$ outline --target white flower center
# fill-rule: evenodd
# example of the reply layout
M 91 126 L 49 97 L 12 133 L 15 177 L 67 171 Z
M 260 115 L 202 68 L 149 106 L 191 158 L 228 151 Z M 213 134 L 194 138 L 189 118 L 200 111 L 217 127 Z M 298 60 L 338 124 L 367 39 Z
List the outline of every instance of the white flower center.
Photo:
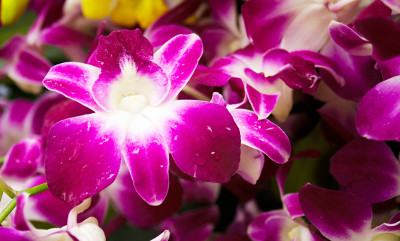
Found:
M 137 71 L 137 67 L 133 61 L 127 58 L 122 60 L 120 65 L 121 73 L 117 81 L 113 84 L 110 95 L 110 100 L 115 110 L 121 110 L 129 112 L 133 114 L 139 113 L 145 108 L 151 104 L 153 93 L 153 85 L 151 81 L 145 76 L 141 76 Z
M 142 111 L 148 104 L 148 102 L 146 96 L 139 94 L 135 94 L 137 95 L 130 95 L 122 98 L 120 102 L 120 109 L 133 113 L 137 113 Z

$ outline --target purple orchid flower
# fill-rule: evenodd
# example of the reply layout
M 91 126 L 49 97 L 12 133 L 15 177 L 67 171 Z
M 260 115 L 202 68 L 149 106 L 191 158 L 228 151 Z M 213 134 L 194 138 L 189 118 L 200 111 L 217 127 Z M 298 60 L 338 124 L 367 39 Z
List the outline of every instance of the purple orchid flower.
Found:
M 252 43 L 259 48 L 264 51 L 277 47 L 285 49 L 289 51 L 300 50 L 307 50 L 318 51 L 324 46 L 329 38 L 328 25 L 333 19 L 347 24 L 356 17 L 363 6 L 363 1 L 357 0 L 350 0 L 330 1 L 326 0 L 316 1 L 305 0 L 287 1 L 249 0 L 242 7 L 242 11 L 247 33 Z M 315 20 L 315 16 L 318 16 L 318 21 Z
M 379 240 L 397 240 L 400 236 L 400 222 L 398 219 L 398 214 L 393 217 L 388 223 L 383 223 L 372 229 L 371 224 L 373 216 L 372 209 L 370 205 L 366 200 L 362 198 L 347 192 L 323 189 L 307 183 L 299 192 L 299 200 L 303 211 L 308 220 L 327 238 L 331 240 L 345 241 L 356 240 L 374 241 Z
M 202 53 L 202 45 L 198 35 L 178 35 L 166 43 L 153 55 L 153 49 L 148 40 L 144 38 L 139 30 L 131 31 L 120 30 L 112 33 L 107 37 L 100 37 L 98 46 L 89 64 L 75 63 L 64 63 L 53 67 L 42 82 L 48 89 L 56 91 L 90 108 L 96 113 L 64 120 L 54 125 L 49 131 L 45 167 L 50 192 L 68 203 L 77 204 L 86 198 L 94 195 L 112 183 L 116 178 L 120 165 L 120 160 L 124 158 L 132 178 L 136 191 L 150 205 L 159 205 L 164 200 L 168 190 L 169 152 L 178 167 L 185 173 L 200 181 L 219 182 L 226 182 L 238 169 L 240 154 L 240 139 L 239 130 L 229 112 L 223 107 L 216 104 L 192 100 L 173 100 L 188 81 L 194 70 Z
M 244 179 L 250 183 L 255 184 L 259 178 L 264 165 L 264 153 L 273 161 L 280 164 L 286 163 L 289 159 L 291 148 L 289 139 L 286 135 L 278 126 L 266 119 L 259 120 L 255 113 L 249 110 L 239 109 L 237 105 L 227 105 L 222 96 L 218 93 L 214 93 L 211 102 L 216 103 L 227 108 L 230 112 L 239 128 L 241 137 L 241 155 L 238 173 Z
M 309 92 L 315 90 L 320 79 L 319 75 L 316 73 L 314 64 L 310 61 L 306 60 L 299 56 L 293 55 L 282 49 L 273 49 L 265 53 L 251 45 L 246 48 L 239 50 L 234 53 L 216 61 L 213 67 L 218 69 L 231 76 L 236 78 L 240 78 L 243 82 L 246 99 L 248 99 L 259 119 L 263 119 L 267 117 L 271 114 L 279 121 L 284 121 L 287 117 L 293 105 L 292 89 L 300 88 Z

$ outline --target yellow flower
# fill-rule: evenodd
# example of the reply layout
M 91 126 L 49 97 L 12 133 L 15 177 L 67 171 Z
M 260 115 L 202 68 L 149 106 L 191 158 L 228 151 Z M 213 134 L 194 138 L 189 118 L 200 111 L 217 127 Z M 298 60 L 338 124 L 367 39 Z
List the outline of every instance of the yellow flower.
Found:
M 82 0 L 82 11 L 84 16 L 91 19 L 101 19 L 110 16 L 112 21 L 116 24 L 128 27 L 138 23 L 141 27 L 146 28 L 159 17 L 168 10 L 168 9 L 163 0 L 101 0 L 103 1 L 95 0 Z
M 0 0 L 0 16 L 1 26 L 5 26 L 10 25 L 17 21 L 21 16 L 24 12 L 27 7 L 29 0 Z

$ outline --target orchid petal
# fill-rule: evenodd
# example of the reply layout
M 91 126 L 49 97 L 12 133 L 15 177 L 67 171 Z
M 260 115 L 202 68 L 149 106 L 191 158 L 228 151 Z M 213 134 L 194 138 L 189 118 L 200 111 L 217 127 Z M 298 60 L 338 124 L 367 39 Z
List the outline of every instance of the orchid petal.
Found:
M 272 160 L 280 164 L 287 162 L 289 158 L 291 146 L 288 138 L 284 132 L 277 126 L 268 120 L 264 119 L 260 121 L 252 111 L 236 109 L 231 111 L 231 113 L 240 130 L 240 132 L 242 143 L 251 147 L 259 150 L 265 153 Z
M 329 36 L 327 27 L 332 20 L 336 19 L 336 14 L 332 12 L 323 4 L 312 4 L 310 3 L 307 7 L 298 12 L 285 30 L 284 36 L 283 36 L 281 44 L 282 48 L 289 50 L 287 51 L 302 50 L 308 50 L 317 51 L 322 48 L 328 39 Z M 319 16 L 319 20 L 316 22 L 312 16 Z
M 128 169 L 131 174 L 134 186 L 139 195 L 150 205 L 157 206 L 161 204 L 167 195 L 169 183 L 168 175 L 169 167 L 169 159 L 168 146 L 150 120 L 139 115 L 137 115 L 132 117 L 130 124 L 127 130 L 126 137 L 124 144 L 123 153 Z
M 44 29 L 40 34 L 40 40 L 48 44 L 56 46 L 90 46 L 93 40 L 93 37 L 80 31 L 67 27 L 58 24 L 54 24 Z
M 244 180 L 248 181 L 250 183 L 255 185 L 261 174 L 263 166 L 264 166 L 264 156 L 261 152 L 257 150 L 242 144 L 241 147 L 241 155 L 239 167 L 238 172 L 238 174 L 242 176 Z
M 166 230 L 164 231 L 159 235 L 155 238 L 150 241 L 168 241 L 170 236 L 170 234 L 169 230 Z
M 353 55 L 358 55 L 367 56 L 372 54 L 372 46 L 367 40 L 362 37 L 352 29 L 345 24 L 333 21 L 329 25 L 329 32 L 334 42 L 342 48 L 348 52 Z
M 114 181 L 119 169 L 121 158 L 121 142 L 120 138 L 123 137 L 123 130 L 127 125 L 127 118 L 120 115 L 116 116 L 100 113 L 86 115 L 72 118 L 61 121 L 54 125 L 49 131 L 45 164 L 45 171 L 50 191 L 56 196 L 66 202 L 74 205 L 78 204 L 85 199 L 98 193 Z
M 63 63 L 55 66 L 51 68 L 49 72 L 45 77 L 43 81 L 44 86 L 49 89 L 55 91 L 64 95 L 70 98 L 95 111 L 100 111 L 104 110 L 94 101 L 92 93 L 91 88 L 94 82 L 98 77 L 100 73 L 100 69 L 96 67 L 89 65 L 81 63 Z
M 172 25 L 161 26 L 153 31 L 150 35 L 146 34 L 146 32 L 145 31 L 145 36 L 150 42 L 154 48 L 154 49 L 158 49 L 167 42 L 174 37 L 180 34 L 187 35 L 193 33 L 193 31 L 187 28 L 178 25 L 170 24 Z
M 181 177 L 180 182 L 184 190 L 184 200 L 187 202 L 195 202 L 208 203 L 212 203 L 216 201 L 220 192 L 220 189 L 221 185 L 216 183 L 204 182 L 190 181 L 182 178 Z
M 284 195 L 283 194 L 282 201 L 284 204 L 284 206 L 289 213 L 290 217 L 293 219 L 297 217 L 304 216 L 299 200 L 299 194 L 297 193 L 292 193 Z
M 51 65 L 45 58 L 34 52 L 30 50 L 26 49 L 21 51 L 12 68 L 8 71 L 8 75 L 15 80 L 17 85 L 23 90 L 30 93 L 37 94 L 41 91 L 42 87 L 41 82 L 44 77 L 49 70 Z
M 40 139 L 33 137 L 29 138 L 26 138 L 12 147 L 7 154 L 6 159 L 4 163 L 1 167 L 1 175 L 6 176 L 22 178 L 28 177 L 36 173 L 38 167 L 41 161 L 42 155 L 42 143 Z
M 274 95 L 269 95 L 258 92 L 258 91 L 249 85 L 245 85 L 245 89 L 247 93 L 247 96 L 253 108 L 259 119 L 264 119 L 268 117 L 274 109 L 277 103 L 280 96 L 280 94 L 278 93 Z
M 18 52 L 18 51 L 26 42 L 24 37 L 20 35 L 15 35 L 3 45 L 0 49 L 0 58 L 11 61 L 13 58 Z
M 382 2 L 383 2 L 393 10 L 397 12 L 398 13 L 400 13 L 400 3 L 396 0 L 382 0 Z
M 188 35 L 180 35 L 176 36 L 163 45 L 159 50 L 157 50 L 154 56 L 154 62 L 160 66 L 167 75 L 171 84 L 171 87 L 167 96 L 164 100 L 165 102 L 175 98 L 189 80 L 195 69 L 202 54 L 202 44 L 200 38 L 195 34 Z
M 369 240 L 372 215 L 372 210 L 369 203 L 363 199 L 350 193 L 320 188 L 309 184 L 308 184 L 301 188 L 299 195 L 300 203 L 305 215 L 310 222 L 328 239 L 341 241 L 348 240 Z
M 217 182 L 226 182 L 238 169 L 240 157 L 240 136 L 239 131 L 232 117 L 226 108 L 218 105 L 206 102 L 191 100 L 174 101 L 169 105 L 164 106 L 163 110 L 157 109 L 144 113 L 150 118 L 159 125 L 159 129 L 167 142 L 171 153 L 178 167 L 185 173 L 193 177 L 198 181 Z
M 248 1 L 243 4 L 242 9 L 243 18 L 245 23 L 247 33 L 249 37 L 253 44 L 262 50 L 266 51 L 270 49 L 279 45 L 284 32 L 286 29 L 287 25 L 291 19 L 289 15 L 280 14 L 283 10 L 285 6 L 282 1 L 276 0 L 272 1 L 260 0 L 251 0 L 253 1 Z
M 394 155 L 389 147 L 383 142 L 372 141 L 359 138 L 350 142 L 338 151 L 335 154 L 331 159 L 330 172 L 335 178 L 343 190 L 357 195 L 364 198 L 372 203 L 382 202 L 400 194 L 400 185 L 399 181 L 400 171 L 400 163 Z
M 398 97 L 400 93 L 400 77 L 398 76 L 384 81 L 380 83 L 366 93 L 360 103 L 356 117 L 356 126 L 359 134 L 368 139 L 379 140 L 391 140 L 400 141 L 400 132 L 398 125 L 400 118 L 399 108 L 400 104 L 400 100 Z
M 248 228 L 247 233 L 252 240 L 257 241 L 269 240 L 274 241 L 282 241 L 286 239 L 282 237 L 287 237 L 288 233 L 284 231 L 289 232 L 292 228 L 296 227 L 296 223 L 291 220 L 283 210 L 278 210 L 276 211 L 271 211 L 260 215 L 255 218 L 250 224 Z

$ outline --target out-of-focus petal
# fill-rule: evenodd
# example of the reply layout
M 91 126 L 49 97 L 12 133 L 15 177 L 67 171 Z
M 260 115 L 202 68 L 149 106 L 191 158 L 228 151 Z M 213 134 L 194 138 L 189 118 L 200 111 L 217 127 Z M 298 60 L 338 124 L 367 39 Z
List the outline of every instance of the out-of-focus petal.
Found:
M 56 46 L 90 46 L 93 40 L 93 37 L 80 31 L 58 24 L 54 24 L 46 28 L 41 31 L 40 36 L 40 41 L 44 42 L 44 43 Z
M 314 186 L 310 184 L 306 184 L 299 192 L 299 198 L 301 206 L 307 219 L 327 238 L 331 240 L 345 241 L 346 240 L 370 240 L 371 231 L 372 209 L 369 203 L 365 200 L 352 194 L 345 192 L 325 189 Z
M 159 50 L 157 50 L 154 56 L 154 62 L 158 64 L 168 76 L 171 86 L 168 94 L 164 101 L 167 101 L 175 98 L 180 91 L 189 80 L 195 70 L 202 53 L 202 44 L 200 38 L 195 34 L 188 35 L 180 35 L 176 36 L 163 45 Z
M 368 139 L 379 140 L 389 140 L 400 141 L 400 130 L 398 127 L 398 123 L 400 123 L 400 109 L 398 108 L 400 105 L 400 100 L 398 97 L 400 93 L 400 75 L 381 82 L 365 94 L 360 103 L 356 117 L 356 126 L 359 134 Z
M 150 227 L 155 225 L 176 213 L 181 208 L 183 192 L 182 188 L 177 178 L 171 175 L 170 184 L 171 187 L 163 203 L 158 206 L 152 206 L 146 203 L 138 194 L 133 185 L 131 176 L 125 166 L 123 164 L 115 182 L 108 188 L 106 190 L 118 211 L 122 214 L 133 224 L 140 227 Z
M 285 6 L 284 5 L 285 1 L 273 0 L 275 1 L 257 0 L 248 1 L 242 5 L 242 12 L 248 36 L 255 46 L 265 51 L 270 49 L 279 45 L 282 37 L 287 25 L 291 19 L 291 16 L 283 14 Z
M 24 139 L 20 142 L 14 145 L 9 151 L 6 156 L 5 163 L 1 166 L 1 170 L 0 172 L 2 176 L 16 177 L 21 178 L 26 178 L 36 173 L 38 167 L 41 162 L 42 154 L 42 143 L 40 139 L 34 137 L 30 137 Z
M 184 200 L 187 202 L 193 202 L 212 203 L 216 201 L 218 197 L 220 190 L 221 185 L 216 183 L 205 182 L 201 182 L 182 179 L 181 177 L 180 182 L 184 190 Z
M 45 77 L 43 81 L 44 86 L 49 89 L 55 91 L 64 95 L 70 98 L 95 111 L 100 111 L 104 110 L 94 101 L 92 93 L 91 88 L 94 82 L 98 77 L 100 73 L 100 69 L 96 67 L 89 65 L 81 63 L 75 63 L 63 63 L 55 66 L 51 68 L 49 72 Z
M 49 131 L 45 163 L 45 168 L 46 176 L 50 191 L 57 197 L 70 204 L 78 204 L 85 199 L 98 193 L 114 181 L 119 170 L 121 159 L 121 142 L 124 136 L 123 132 L 127 126 L 127 117 L 119 115 L 118 116 L 101 113 L 96 113 L 63 120 L 54 125 Z
M 350 142 L 334 154 L 330 162 L 330 172 L 338 182 L 343 190 L 357 195 L 364 198 L 372 203 L 383 202 L 400 194 L 400 184 L 399 180 L 400 172 L 400 163 L 394 155 L 389 147 L 383 142 L 372 141 L 360 138 Z
M 226 108 L 219 105 L 206 102 L 190 100 L 173 101 L 170 105 L 166 105 L 162 108 L 144 113 L 158 125 L 160 131 L 167 142 L 171 153 L 178 167 L 184 172 L 199 181 L 216 182 L 227 182 L 230 178 L 238 169 L 240 157 L 240 133 L 231 115 Z
M 147 34 L 148 32 L 144 33 L 145 37 L 149 40 L 154 48 L 154 49 L 158 49 L 164 44 L 174 37 L 180 34 L 186 35 L 189 34 L 193 33 L 193 31 L 189 29 L 182 26 L 171 24 L 172 25 L 161 26 L 153 31 L 152 32 L 151 34 Z
M 30 93 L 37 94 L 41 91 L 42 87 L 41 83 L 46 74 L 50 70 L 51 64 L 45 58 L 34 52 L 30 50 L 26 49 L 19 53 L 19 57 L 14 61 L 16 61 L 10 69 L 8 73 L 9 76 L 16 81 L 16 84 L 23 90 Z
M 247 233 L 252 240 L 257 241 L 269 240 L 274 241 L 283 241 L 287 236 L 290 230 L 296 227 L 298 225 L 292 221 L 286 213 L 282 210 L 277 210 L 275 211 L 271 211 L 260 215 L 255 218 L 250 224 L 248 228 Z

